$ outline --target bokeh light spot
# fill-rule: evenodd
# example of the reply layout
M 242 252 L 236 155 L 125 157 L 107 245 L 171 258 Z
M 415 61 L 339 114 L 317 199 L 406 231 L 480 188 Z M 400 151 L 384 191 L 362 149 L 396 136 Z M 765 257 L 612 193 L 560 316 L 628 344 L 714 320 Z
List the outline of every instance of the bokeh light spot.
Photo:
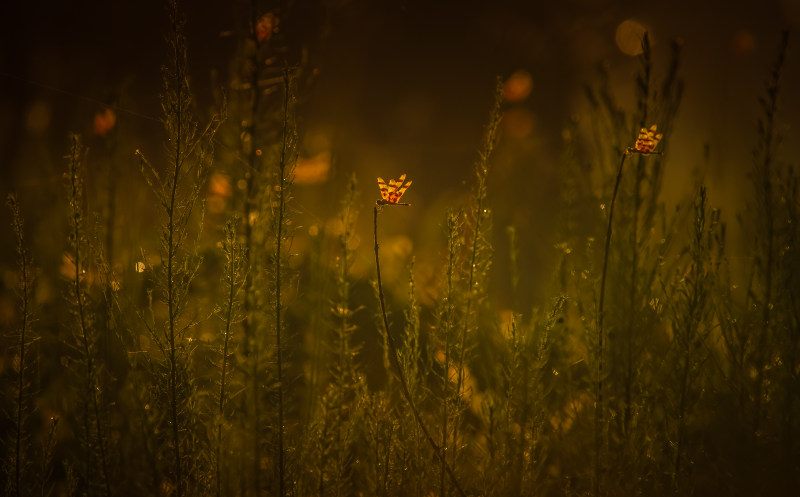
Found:
M 102 111 L 95 113 L 93 124 L 93 131 L 96 135 L 103 136 L 107 135 L 109 131 L 114 128 L 116 121 L 116 113 L 110 108 L 106 108 Z
M 523 100 L 529 96 L 533 88 L 533 83 L 532 76 L 526 70 L 518 70 L 511 75 L 506 81 L 503 86 L 503 97 L 508 102 L 517 102 Z
M 642 53 L 642 41 L 647 30 L 644 25 L 637 21 L 632 19 L 627 19 L 618 25 L 615 36 L 615 41 L 619 49 L 624 53 L 631 56 L 635 56 Z

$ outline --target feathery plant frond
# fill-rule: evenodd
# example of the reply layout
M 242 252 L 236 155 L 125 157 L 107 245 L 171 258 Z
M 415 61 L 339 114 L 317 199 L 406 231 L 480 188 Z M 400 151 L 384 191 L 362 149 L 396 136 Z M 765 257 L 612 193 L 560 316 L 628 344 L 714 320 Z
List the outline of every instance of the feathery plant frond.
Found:
M 163 323 L 149 323 L 153 339 L 161 349 L 163 360 L 157 369 L 166 376 L 165 401 L 168 412 L 168 430 L 172 435 L 166 443 L 171 452 L 170 485 L 179 497 L 191 489 L 199 475 L 187 473 L 193 463 L 185 450 L 193 443 L 193 428 L 189 424 L 193 388 L 189 368 L 189 356 L 191 349 L 191 338 L 186 336 L 186 332 L 194 323 L 183 318 L 189 302 L 189 288 L 199 269 L 201 262 L 192 245 L 190 226 L 194 209 L 205 181 L 206 172 L 213 157 L 213 137 L 221 122 L 215 115 L 204 130 L 198 132 L 198 126 L 192 115 L 192 96 L 188 83 L 186 41 L 184 34 L 185 21 L 176 0 L 169 0 L 170 29 L 168 38 L 169 62 L 162 68 L 163 90 L 161 101 L 164 114 L 163 122 L 167 138 L 166 142 L 168 166 L 163 174 L 138 151 L 143 175 L 153 191 L 160 206 L 163 222 L 160 237 L 160 264 L 155 271 L 157 296 L 167 309 Z
M 37 338 L 31 326 L 36 319 L 33 296 L 35 277 L 35 266 L 25 238 L 24 222 L 16 195 L 8 194 L 7 203 L 12 215 L 12 230 L 16 239 L 17 273 L 18 281 L 16 290 L 18 299 L 19 322 L 11 337 L 16 345 L 14 352 L 16 375 L 13 393 L 14 399 L 12 436 L 3 455 L 3 469 L 6 474 L 6 493 L 10 496 L 20 497 L 27 494 L 26 489 L 31 487 L 34 477 L 32 470 L 31 436 L 29 421 L 33 413 L 31 376 L 33 372 L 31 353 L 31 346 Z
M 427 372 L 432 369 L 429 357 L 423 350 L 424 345 L 421 341 L 421 323 L 420 314 L 421 310 L 416 291 L 416 280 L 414 275 L 415 261 L 413 257 L 409 266 L 409 277 L 408 304 L 404 312 L 405 320 L 405 336 L 399 352 L 404 375 L 408 382 L 409 392 L 417 405 L 423 405 L 427 396 Z M 398 457 L 403 457 L 401 463 L 408 480 L 404 478 L 399 488 L 406 495 L 414 495 L 421 497 L 426 494 L 426 490 L 430 484 L 428 480 L 429 469 L 427 462 L 429 458 L 420 429 L 412 415 L 406 416 L 400 427 L 400 439 L 407 441 L 399 449 Z
M 351 266 L 354 256 L 355 224 L 358 212 L 356 208 L 357 185 L 356 176 L 351 175 L 338 217 L 340 231 L 337 237 L 333 278 L 336 294 L 331 302 L 329 323 L 330 332 L 325 344 L 331 359 L 330 381 L 323 393 L 315 423 L 316 446 L 310 450 L 316 463 L 314 470 L 316 481 L 314 486 L 317 494 L 339 496 L 351 494 L 353 490 L 353 463 L 357 458 L 354 451 L 354 438 L 355 424 L 359 421 L 358 404 L 359 373 L 354 360 L 359 348 L 351 342 L 355 330 L 354 317 L 359 308 L 352 308 L 351 294 L 352 286 Z
M 400 384 L 402 393 L 420 429 L 435 453 L 439 455 L 440 460 L 457 492 L 463 497 L 466 495 L 450 465 L 446 462 L 445 454 L 434 439 L 426 425 L 409 389 L 408 382 L 404 374 L 395 340 L 390 331 L 383 290 L 380 266 L 380 258 L 378 238 L 378 214 L 384 205 L 399 205 L 394 203 L 384 204 L 379 200 L 373 208 L 374 248 L 376 267 L 376 277 L 375 288 L 380 306 L 380 315 L 381 321 L 378 326 L 379 330 L 382 326 L 385 339 L 386 353 Z
M 289 260 L 291 255 L 289 249 L 293 234 L 293 229 L 289 206 L 292 200 L 293 173 L 297 157 L 297 133 L 294 124 L 294 86 L 293 75 L 290 68 L 285 68 L 283 74 L 283 116 L 281 146 L 278 162 L 275 170 L 270 200 L 271 218 L 271 246 L 270 263 L 272 299 L 270 309 L 273 314 L 275 339 L 275 369 L 277 397 L 276 405 L 277 413 L 276 436 L 278 492 L 280 497 L 286 497 L 288 480 L 286 464 L 285 419 L 286 410 L 285 399 L 285 327 L 283 293 L 286 287 Z
M 237 233 L 238 217 L 226 222 L 222 247 L 225 257 L 225 261 L 222 285 L 226 292 L 226 300 L 223 306 L 216 309 L 216 314 L 223 323 L 220 365 L 220 386 L 218 399 L 216 449 L 216 491 L 218 497 L 222 494 L 222 462 L 223 428 L 226 424 L 225 411 L 229 395 L 226 389 L 231 368 L 233 327 L 244 319 L 241 310 L 240 294 L 245 283 L 247 273 L 245 247 L 239 242 Z
M 82 440 L 86 459 L 81 471 L 90 494 L 102 494 L 108 496 L 112 495 L 108 461 L 106 428 L 104 422 L 106 415 L 102 399 L 103 393 L 99 379 L 101 365 L 98 356 L 98 348 L 99 336 L 94 319 L 91 300 L 88 293 L 88 284 L 86 277 L 89 266 L 89 251 L 85 223 L 84 171 L 82 165 L 84 150 L 77 134 L 70 137 L 70 149 L 66 158 L 68 162 L 68 170 L 66 175 L 69 204 L 69 250 L 67 255 L 71 264 L 72 275 L 69 283 L 68 298 L 75 321 L 73 332 L 76 347 L 83 370 L 79 372 L 84 403 L 84 409 L 81 414 L 84 432 Z M 94 470 L 99 469 L 99 480 L 94 479 Z
M 755 159 L 753 178 L 756 184 L 757 204 L 761 222 L 757 224 L 761 229 L 757 250 L 756 269 L 757 284 L 761 288 L 755 289 L 756 301 L 753 303 L 761 309 L 761 322 L 756 332 L 755 347 L 753 354 L 753 366 L 757 371 L 754 388 L 753 431 L 757 432 L 760 428 L 764 414 L 761 407 L 765 397 L 766 366 L 774 352 L 776 324 L 773 315 L 777 294 L 775 286 L 779 269 L 776 267 L 781 256 L 777 253 L 781 248 L 780 234 L 776 225 L 776 214 L 780 200 L 775 193 L 778 176 L 776 172 L 776 156 L 780 138 L 777 127 L 778 100 L 782 73 L 788 46 L 788 32 L 785 31 L 782 36 L 778 55 L 767 83 L 766 97 L 759 98 L 763 113 L 758 122 L 758 142 L 753 154 Z
M 462 212 L 449 211 L 446 218 L 447 262 L 445 268 L 443 297 L 437 309 L 436 338 L 438 343 L 436 347 L 441 351 L 435 355 L 442 357 L 441 370 L 441 425 L 440 448 L 442 452 L 439 457 L 443 462 L 450 453 L 455 467 L 457 452 L 454 445 L 448 453 L 452 424 L 460 415 L 459 390 L 451 391 L 451 384 L 457 380 L 451 377 L 451 371 L 459 367 L 458 363 L 454 366 L 453 355 L 462 351 L 456 335 L 458 328 L 457 318 L 458 294 L 456 287 L 459 277 L 457 264 L 462 244 L 462 231 L 463 225 Z M 439 496 L 447 495 L 445 464 L 440 464 Z M 460 370 L 455 373 L 457 377 L 461 374 Z
M 703 368 L 710 354 L 707 342 L 712 331 L 713 315 L 713 297 L 715 289 L 713 276 L 715 249 L 721 235 L 719 210 L 708 211 L 706 189 L 701 187 L 694 201 L 694 215 L 688 249 L 689 265 L 682 275 L 676 275 L 672 297 L 667 300 L 672 320 L 672 345 L 669 356 L 669 376 L 663 383 L 667 392 L 664 404 L 672 407 L 670 414 L 671 425 L 668 434 L 673 450 L 672 487 L 677 494 L 684 494 L 687 490 L 687 475 L 686 466 L 692 464 L 692 453 L 688 443 L 691 415 L 703 391 Z

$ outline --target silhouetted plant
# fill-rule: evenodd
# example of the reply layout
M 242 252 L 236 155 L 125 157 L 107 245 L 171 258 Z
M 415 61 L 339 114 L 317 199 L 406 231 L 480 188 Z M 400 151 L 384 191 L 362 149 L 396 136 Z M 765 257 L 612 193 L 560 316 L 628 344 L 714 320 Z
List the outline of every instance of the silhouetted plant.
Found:
M 662 401 L 668 414 L 667 441 L 672 450 L 671 487 L 676 494 L 687 495 L 691 490 L 688 480 L 689 472 L 687 468 L 693 464 L 694 454 L 696 450 L 689 441 L 690 431 L 700 429 L 694 418 L 704 390 L 709 386 L 706 379 L 708 374 L 704 371 L 711 356 L 709 339 L 714 327 L 713 297 L 716 289 L 713 274 L 715 268 L 717 249 L 721 239 L 720 214 L 718 210 L 708 211 L 705 187 L 701 187 L 694 201 L 694 212 L 688 245 L 685 252 L 688 257 L 688 267 L 679 267 L 680 273 L 671 278 L 675 286 L 667 291 L 667 305 L 671 319 L 672 341 L 666 361 L 666 372 L 663 381 L 665 397 Z
M 199 131 L 191 112 L 192 98 L 186 71 L 187 60 L 184 21 L 176 0 L 169 0 L 170 29 L 168 38 L 169 52 L 169 63 L 163 67 L 163 84 L 162 107 L 164 111 L 164 125 L 167 136 L 168 165 L 166 173 L 161 173 L 138 150 L 142 172 L 157 199 L 163 220 L 161 228 L 159 253 L 161 262 L 154 270 L 157 300 L 167 308 L 164 319 L 153 317 L 143 320 L 162 355 L 154 370 L 162 389 L 160 403 L 168 413 L 164 429 L 170 433 L 169 439 L 162 441 L 170 454 L 170 465 L 168 487 L 178 496 L 195 491 L 205 473 L 201 467 L 204 462 L 194 458 L 190 452 L 199 437 L 192 411 L 194 388 L 189 361 L 193 349 L 192 338 L 187 332 L 197 324 L 193 319 L 186 319 L 184 315 L 190 303 L 190 285 L 197 275 L 201 260 L 192 246 L 190 226 L 194 209 L 204 184 L 207 168 L 213 156 L 212 139 L 220 122 L 215 116 L 204 130 Z
M 223 306 L 217 308 L 215 312 L 223 323 L 222 334 L 222 345 L 220 349 L 220 374 L 217 417 L 216 450 L 215 466 L 216 470 L 216 492 L 218 497 L 222 494 L 222 466 L 223 428 L 230 423 L 226 419 L 226 406 L 230 396 L 227 391 L 231 366 L 230 362 L 234 355 L 232 349 L 233 327 L 237 325 L 244 319 L 241 310 L 240 294 L 245 281 L 247 270 L 245 256 L 245 249 L 238 239 L 237 227 L 238 219 L 233 219 L 226 222 L 222 247 L 225 257 L 225 261 L 222 284 L 226 294 L 226 299 Z
M 81 383 L 78 397 L 82 400 L 83 409 L 80 414 L 83 431 L 81 439 L 85 458 L 80 471 L 88 494 L 110 496 L 112 492 L 109 471 L 106 425 L 106 412 L 100 380 L 99 335 L 89 292 L 88 272 L 90 268 L 90 261 L 86 230 L 84 186 L 84 174 L 82 166 L 84 150 L 77 135 L 70 137 L 70 149 L 68 155 L 67 189 L 69 204 L 69 248 L 67 255 L 69 262 L 70 278 L 67 296 L 75 322 L 72 331 L 78 356 L 76 363 L 83 369 L 78 374 Z
M 378 214 L 383 205 L 398 205 L 397 201 L 406 188 L 402 188 L 394 201 L 386 202 L 386 196 L 373 207 L 374 247 L 376 265 L 376 287 L 379 302 L 385 341 L 388 351 L 389 360 L 399 381 L 402 393 L 419 426 L 435 453 L 439 455 L 440 462 L 444 467 L 453 485 L 461 496 L 466 496 L 465 491 L 461 487 L 454 472 L 446 460 L 445 454 L 435 441 L 423 420 L 420 412 L 415 403 L 408 386 L 399 357 L 398 350 L 390 330 L 384 297 L 381 278 L 378 236 Z M 390 194 L 402 186 L 405 175 L 403 175 Z M 388 452 L 384 458 L 389 461 Z M 384 440 L 381 436 L 380 440 Z
M 34 369 L 32 364 L 35 360 L 30 348 L 37 338 L 32 326 L 36 319 L 35 307 L 33 297 L 36 270 L 25 237 L 24 223 L 16 195 L 8 194 L 7 203 L 12 215 L 12 229 L 16 243 L 17 271 L 18 323 L 9 337 L 14 343 L 15 376 L 12 393 L 14 401 L 12 412 L 12 429 L 3 454 L 3 468 L 6 482 L 5 489 L 6 495 L 20 497 L 28 494 L 36 475 L 33 469 L 30 422 L 34 411 L 32 396 L 34 392 L 31 379 Z

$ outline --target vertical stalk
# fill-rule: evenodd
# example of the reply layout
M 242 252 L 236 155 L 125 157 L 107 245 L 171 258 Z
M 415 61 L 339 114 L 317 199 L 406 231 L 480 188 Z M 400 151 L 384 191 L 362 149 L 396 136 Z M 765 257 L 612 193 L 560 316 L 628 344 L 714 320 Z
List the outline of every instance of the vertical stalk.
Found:
M 23 430 L 24 407 L 27 403 L 25 391 L 26 348 L 30 323 L 31 311 L 29 307 L 31 300 L 31 259 L 24 240 L 24 228 L 22 219 L 15 195 L 9 195 L 7 201 L 12 213 L 12 226 L 17 240 L 17 253 L 19 260 L 20 293 L 22 321 L 20 328 L 19 343 L 19 350 L 20 358 L 17 382 L 15 424 L 16 429 L 15 438 L 14 461 L 14 492 L 17 497 L 22 496 L 22 470 L 23 450 L 22 446 Z
M 86 391 L 94 417 L 94 426 L 100 458 L 100 468 L 103 485 L 106 496 L 111 495 L 99 405 L 97 396 L 96 371 L 90 337 L 91 332 L 88 320 L 84 293 L 81 283 L 81 272 L 85 264 L 82 260 L 81 246 L 84 235 L 81 230 L 83 222 L 82 206 L 83 200 L 83 187 L 80 169 L 81 146 L 77 136 L 72 136 L 69 159 L 70 195 L 71 218 L 70 226 L 72 230 L 70 235 L 73 245 L 75 270 L 73 280 L 74 304 L 79 330 L 80 343 L 86 364 Z M 86 417 L 87 443 L 91 450 L 92 438 L 89 428 L 88 413 Z
M 612 231 L 613 214 L 617 196 L 622 177 L 625 160 L 631 154 L 630 149 L 626 149 L 621 158 L 609 209 L 609 215 L 605 239 L 603 260 L 597 316 L 598 366 L 598 373 L 596 389 L 595 422 L 595 432 L 594 493 L 595 497 L 600 496 L 602 475 L 601 460 L 601 454 L 603 442 L 602 432 L 603 416 L 604 334 L 603 324 L 606 281 Z
M 228 363 L 228 354 L 231 331 L 231 325 L 234 319 L 234 307 L 238 290 L 241 284 L 238 273 L 241 255 L 239 246 L 236 239 L 236 230 L 233 221 L 228 221 L 225 231 L 225 238 L 226 266 L 223 280 L 228 286 L 227 304 L 224 313 L 224 322 L 221 375 L 218 408 L 216 461 L 216 485 L 217 497 L 221 497 L 221 462 L 222 428 L 224 416 L 226 383 Z
M 291 96 L 289 70 L 285 69 L 283 74 L 284 90 L 284 103 L 283 108 L 284 114 L 282 134 L 282 141 L 279 165 L 279 201 L 274 264 L 275 278 L 276 360 L 278 388 L 278 448 L 279 496 L 286 497 L 284 439 L 283 373 L 281 333 L 282 329 L 281 279 L 282 273 L 282 247 L 284 234 L 284 222 L 286 207 L 285 191 L 286 187 L 286 172 L 290 94 Z
M 177 188 L 182 163 L 181 156 L 183 113 L 182 98 L 182 85 L 178 84 L 176 89 L 177 95 L 177 106 L 174 117 L 177 119 L 174 162 L 169 201 L 167 228 L 168 232 L 167 251 L 167 284 L 168 318 L 169 374 L 170 416 L 171 420 L 174 449 L 176 484 L 176 493 L 178 497 L 182 496 L 182 478 L 179 433 L 177 407 L 177 372 L 175 334 L 176 319 L 175 284 L 173 274 L 176 252 L 174 237 L 175 227 L 174 220 Z M 176 66 L 176 74 L 178 79 L 182 76 L 181 66 L 179 62 Z M 174 60 L 178 61 L 178 49 L 176 43 L 174 56 Z M 177 19 L 172 21 L 177 24 Z M 174 25 L 173 30 L 178 29 Z
M 447 462 L 442 451 L 433 438 L 424 423 L 411 395 L 400 363 L 396 345 L 393 337 L 389 330 L 388 319 L 386 311 L 381 277 L 378 238 L 377 234 L 379 206 L 375 205 L 373 210 L 374 214 L 374 248 L 376 264 L 378 293 L 383 323 L 386 332 L 387 342 L 390 353 L 390 358 L 401 385 L 401 390 L 413 414 L 416 421 L 435 453 L 440 455 L 441 462 L 450 478 L 453 485 L 462 497 L 466 497 L 465 493 L 458 482 L 456 477 L 452 469 Z

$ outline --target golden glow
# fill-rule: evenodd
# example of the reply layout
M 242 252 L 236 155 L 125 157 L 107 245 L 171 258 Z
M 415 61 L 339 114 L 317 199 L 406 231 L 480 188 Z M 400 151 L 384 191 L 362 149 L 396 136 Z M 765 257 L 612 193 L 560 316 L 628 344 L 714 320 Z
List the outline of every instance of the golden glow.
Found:
M 523 100 L 529 96 L 533 88 L 533 83 L 532 76 L 526 70 L 518 70 L 511 75 L 506 81 L 503 86 L 503 97 L 508 102 L 518 102 Z
M 298 158 L 294 172 L 294 182 L 297 184 L 308 184 L 324 182 L 328 179 L 328 175 L 331 165 L 331 153 L 328 151 L 323 151 L 310 158 Z
M 114 128 L 116 121 L 116 114 L 112 109 L 106 108 L 101 112 L 97 112 L 94 117 L 93 126 L 93 131 L 96 135 L 103 136 L 107 135 L 108 132 Z
M 642 43 L 644 35 L 647 31 L 644 25 L 637 21 L 632 19 L 627 19 L 618 25 L 615 36 L 615 41 L 618 48 L 624 53 L 628 55 L 635 56 L 642 53 Z

